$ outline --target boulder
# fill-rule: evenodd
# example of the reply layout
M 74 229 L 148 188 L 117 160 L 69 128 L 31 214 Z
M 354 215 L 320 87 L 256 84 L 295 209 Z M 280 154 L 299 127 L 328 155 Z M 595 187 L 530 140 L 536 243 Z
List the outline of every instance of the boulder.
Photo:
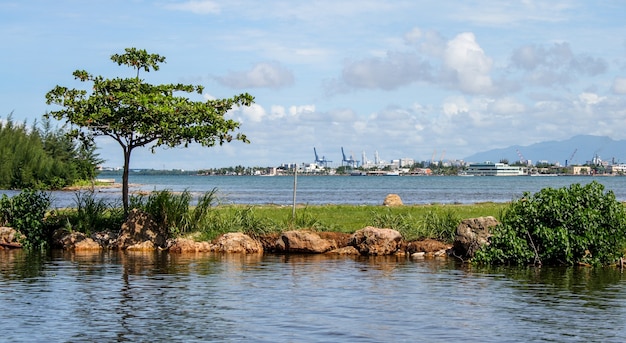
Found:
M 359 251 L 354 247 L 352 246 L 347 246 L 329 251 L 325 254 L 332 255 L 360 255 Z
M 451 248 L 451 245 L 442 242 L 437 240 L 431 239 L 425 239 L 423 240 L 413 241 L 409 242 L 406 246 L 406 250 L 408 254 L 412 255 L 416 253 L 433 253 L 438 252 L 443 250 L 447 250 Z
M 291 253 L 323 253 L 338 248 L 337 242 L 334 240 L 325 239 L 321 238 L 319 234 L 314 232 L 293 230 L 294 231 L 289 231 L 283 232 L 277 241 L 276 246 L 278 251 L 281 251 Z
M 123 250 L 131 246 L 136 246 L 133 248 L 138 249 L 137 244 L 141 244 L 141 249 L 147 249 L 150 245 L 143 243 L 147 241 L 151 242 L 154 248 L 163 248 L 166 246 L 167 238 L 167 230 L 157 223 L 150 214 L 138 209 L 133 209 L 129 214 L 127 220 L 122 226 L 118 236 L 112 247 Z
M 465 219 L 459 224 L 457 228 L 453 245 L 453 251 L 455 255 L 464 258 L 472 258 L 477 250 L 479 250 L 483 245 L 488 244 L 488 240 L 490 236 L 490 228 L 497 225 L 498 221 L 492 216 L 485 217 Z
M 52 246 L 56 248 L 60 248 L 64 250 L 84 251 L 97 250 L 101 250 L 102 246 L 97 242 L 83 233 L 79 232 L 70 232 L 63 229 L 59 229 L 54 232 L 52 238 L 53 239 Z
M 361 255 L 390 255 L 398 252 L 402 245 L 402 236 L 398 231 L 390 229 L 370 227 L 366 227 L 355 232 L 352 236 L 349 244 L 357 249 Z
M 5 248 L 21 248 L 21 245 L 18 240 L 19 234 L 15 229 L 8 227 L 0 227 L 0 249 Z
M 388 194 L 385 198 L 382 205 L 390 207 L 399 206 L 403 206 L 403 203 L 399 195 L 397 194 Z
M 213 249 L 209 242 L 197 242 L 192 239 L 186 238 L 178 238 L 168 243 L 169 251 L 175 253 L 186 253 L 209 252 Z
M 213 251 L 225 253 L 263 253 L 263 247 L 260 242 L 241 232 L 236 232 L 232 233 L 227 233 L 219 237 L 212 246 Z

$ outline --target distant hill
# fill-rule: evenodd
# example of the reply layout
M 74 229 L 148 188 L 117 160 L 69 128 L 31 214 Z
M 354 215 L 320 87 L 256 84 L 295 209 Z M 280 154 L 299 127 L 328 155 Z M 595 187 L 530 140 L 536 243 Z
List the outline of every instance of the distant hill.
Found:
M 530 160 L 534 164 L 538 161 L 546 161 L 550 163 L 558 162 L 562 165 L 565 165 L 567 160 L 574 154 L 572 160 L 567 162 L 568 165 L 575 164 L 583 164 L 593 159 L 595 155 L 605 161 L 620 163 L 626 163 L 626 140 L 621 140 L 617 141 L 605 136 L 579 135 L 563 141 L 548 141 L 525 146 L 516 145 L 501 149 L 495 149 L 474 154 L 465 158 L 464 161 L 469 162 L 482 162 L 487 161 L 498 162 L 503 159 L 507 159 L 511 163 L 520 160 L 517 151 L 519 151 L 526 160 Z

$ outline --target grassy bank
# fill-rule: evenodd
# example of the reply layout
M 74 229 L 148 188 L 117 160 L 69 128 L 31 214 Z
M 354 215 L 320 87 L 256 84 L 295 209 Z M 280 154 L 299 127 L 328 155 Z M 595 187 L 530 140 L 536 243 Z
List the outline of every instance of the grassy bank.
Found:
M 448 242 L 452 241 L 456 228 L 462 219 L 490 215 L 498 218 L 507 204 L 499 203 L 481 203 L 477 204 L 457 204 L 451 205 L 437 204 L 391 207 L 368 205 L 319 205 L 307 206 L 301 205 L 296 208 L 294 220 L 292 207 L 267 205 L 247 206 L 238 205 L 218 206 L 212 209 L 214 219 L 221 219 L 208 224 L 199 230 L 201 239 L 209 240 L 222 233 L 233 231 L 241 231 L 251 234 L 263 234 L 279 232 L 292 229 L 312 229 L 320 231 L 328 231 L 352 233 L 366 226 L 371 226 L 389 228 L 397 230 L 408 240 L 431 238 Z M 223 226 L 218 222 L 225 222 Z

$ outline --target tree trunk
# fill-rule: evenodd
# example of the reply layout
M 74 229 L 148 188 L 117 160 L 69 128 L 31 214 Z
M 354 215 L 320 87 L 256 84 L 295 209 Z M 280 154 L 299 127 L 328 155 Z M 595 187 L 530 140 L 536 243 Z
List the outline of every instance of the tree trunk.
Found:
M 124 162 L 122 180 L 122 197 L 124 213 L 125 216 L 128 215 L 129 209 L 129 168 L 131 149 L 130 147 L 123 147 L 124 155 Z

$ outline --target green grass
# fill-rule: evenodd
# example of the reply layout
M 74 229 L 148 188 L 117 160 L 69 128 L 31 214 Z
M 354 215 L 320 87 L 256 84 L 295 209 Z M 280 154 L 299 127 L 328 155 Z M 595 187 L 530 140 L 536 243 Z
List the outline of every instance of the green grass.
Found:
M 450 242 L 458 225 L 462 219 L 484 216 L 492 216 L 499 218 L 502 211 L 507 205 L 503 203 L 480 203 L 468 205 L 460 204 L 447 205 L 441 204 L 388 207 L 372 205 L 328 205 L 300 206 L 296 208 L 296 217 L 294 222 L 292 206 L 261 205 L 255 206 L 233 205 L 221 205 L 213 208 L 214 220 L 210 225 L 202 230 L 201 239 L 211 239 L 220 233 L 238 231 L 254 234 L 264 234 L 304 228 L 325 231 L 352 233 L 367 226 L 372 226 L 390 228 L 400 231 L 407 240 L 415 239 L 432 238 Z

